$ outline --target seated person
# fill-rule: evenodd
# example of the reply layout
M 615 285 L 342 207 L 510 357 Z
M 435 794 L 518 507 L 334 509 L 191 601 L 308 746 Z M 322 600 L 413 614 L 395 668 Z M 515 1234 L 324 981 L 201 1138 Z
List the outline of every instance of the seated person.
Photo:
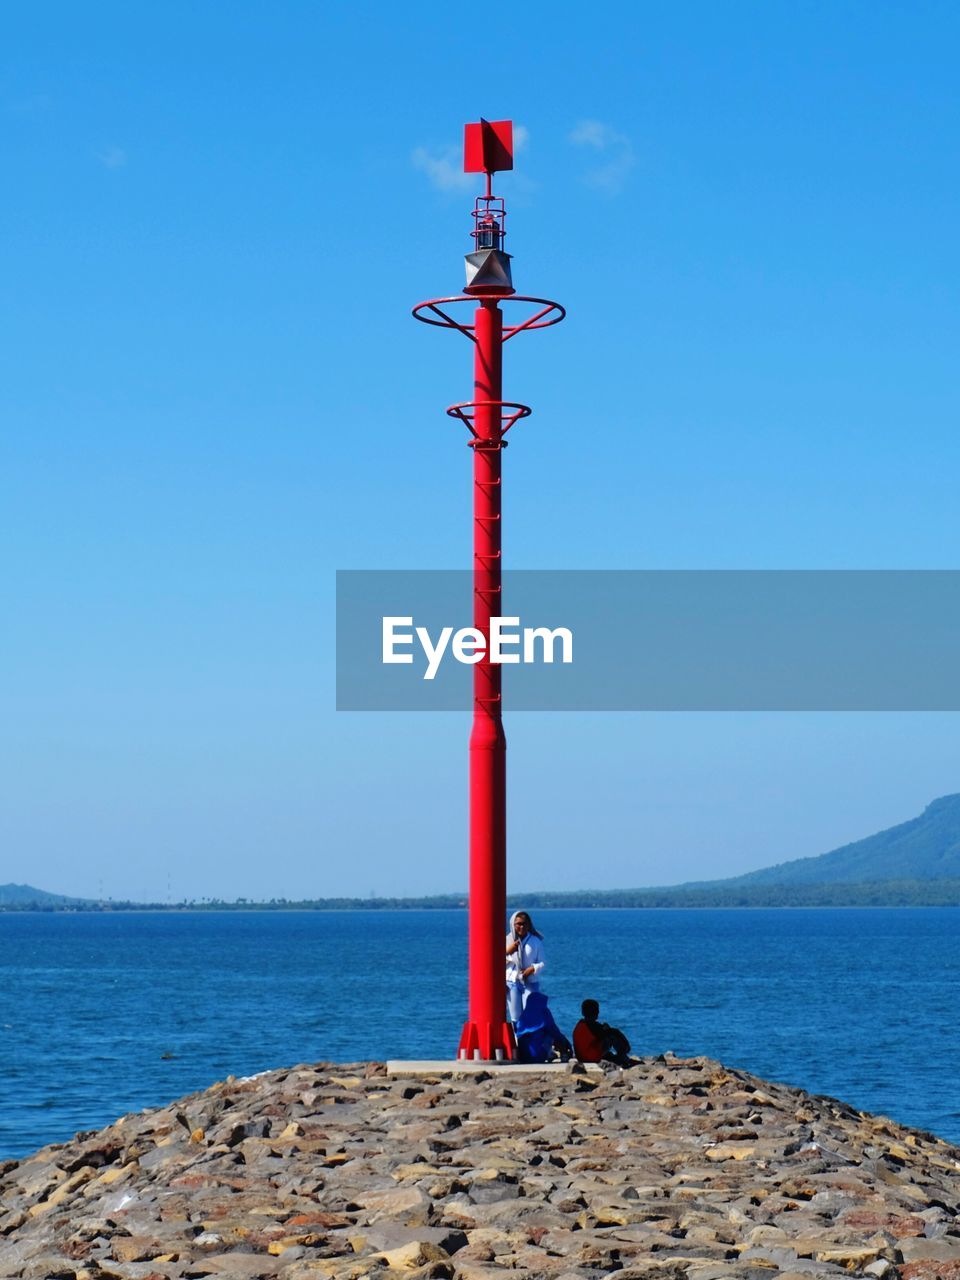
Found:
M 599 1062 L 605 1059 L 621 1066 L 630 1066 L 636 1064 L 630 1056 L 630 1043 L 620 1030 L 599 1022 L 599 1004 L 596 1000 L 588 999 L 582 1002 L 581 1009 L 582 1017 L 574 1029 L 573 1038 L 574 1053 L 581 1062 Z
M 568 1061 L 572 1055 L 572 1047 L 557 1025 L 548 1007 L 547 998 L 542 992 L 531 991 L 515 1024 L 517 1047 L 517 1061 L 531 1063 L 546 1063 L 558 1056 L 560 1061 Z

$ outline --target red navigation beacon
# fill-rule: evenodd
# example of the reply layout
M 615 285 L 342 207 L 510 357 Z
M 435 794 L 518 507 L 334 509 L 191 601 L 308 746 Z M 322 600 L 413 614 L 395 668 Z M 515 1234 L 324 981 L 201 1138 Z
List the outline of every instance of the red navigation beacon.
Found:
M 473 209 L 472 250 L 465 255 L 466 279 L 463 294 L 424 301 L 412 309 L 415 319 L 460 333 L 474 344 L 474 400 L 449 406 L 446 413 L 466 425 L 473 454 L 473 626 L 485 636 L 489 655 L 490 617 L 503 616 L 502 595 L 501 471 L 507 431 L 532 412 L 527 406 L 502 399 L 502 349 L 505 342 L 520 333 L 545 328 L 564 319 L 564 307 L 553 301 L 514 293 L 510 255 L 505 252 L 506 212 L 503 200 L 492 193 L 492 174 L 513 168 L 513 122 L 481 120 L 465 126 L 464 170 L 486 174 L 485 194 L 478 196 Z M 506 743 L 502 721 L 501 667 L 485 658 L 473 667 L 473 721 L 470 739 L 469 1010 L 459 1043 L 458 1057 L 492 1061 L 512 1058 L 515 1047 L 505 1013 L 506 819 L 505 809 Z M 521 304 L 520 318 L 505 320 L 500 303 Z M 461 321 L 452 314 L 454 304 L 473 304 L 475 310 Z

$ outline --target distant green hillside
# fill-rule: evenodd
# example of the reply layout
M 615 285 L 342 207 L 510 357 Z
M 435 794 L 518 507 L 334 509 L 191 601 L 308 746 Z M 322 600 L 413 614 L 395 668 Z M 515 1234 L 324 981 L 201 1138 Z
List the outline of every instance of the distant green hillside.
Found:
M 831 906 L 960 906 L 960 793 L 935 799 L 919 817 L 819 856 L 794 860 L 729 879 L 661 887 L 613 890 L 535 891 L 510 896 L 510 906 L 538 907 L 770 907 Z M 167 904 L 105 903 L 53 894 L 25 885 L 0 885 L 0 910 L 195 910 L 218 911 L 314 909 L 330 910 L 458 909 L 466 905 L 464 894 L 447 894 L 424 898 L 363 899 L 359 898 L 316 898 L 297 901 L 280 900 L 258 903 L 245 899 Z
M 0 886 L 0 907 L 26 907 L 32 905 L 40 907 L 58 907 L 86 905 L 90 900 L 69 897 L 47 892 L 28 885 L 8 883 Z
M 884 881 L 935 881 L 960 879 L 960 793 L 937 798 L 916 818 L 821 855 L 789 861 L 733 878 L 712 882 L 710 886 L 731 889 L 738 887 L 862 884 Z

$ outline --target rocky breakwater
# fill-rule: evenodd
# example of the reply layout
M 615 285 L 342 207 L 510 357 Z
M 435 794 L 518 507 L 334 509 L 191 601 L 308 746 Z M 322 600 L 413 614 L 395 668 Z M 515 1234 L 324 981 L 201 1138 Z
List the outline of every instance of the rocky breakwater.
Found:
M 960 1150 L 930 1136 L 706 1059 L 648 1058 L 632 1071 L 589 1074 L 576 1065 L 564 1073 L 388 1076 L 382 1064 L 300 1066 L 245 1080 L 230 1079 L 164 1108 L 126 1117 L 106 1128 L 0 1167 L 0 1275 L 6 1280 L 198 1280 L 205 1276 L 245 1280 L 351 1280 L 370 1275 L 492 1280 L 508 1271 L 514 1277 L 650 1277 L 659 1280 L 867 1275 L 880 1279 L 960 1278 Z

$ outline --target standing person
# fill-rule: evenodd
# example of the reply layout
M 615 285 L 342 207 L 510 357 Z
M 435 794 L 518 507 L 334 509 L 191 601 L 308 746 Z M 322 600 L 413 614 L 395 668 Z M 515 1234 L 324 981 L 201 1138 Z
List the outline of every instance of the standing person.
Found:
M 506 973 L 508 1018 L 512 1023 L 516 1023 L 530 993 L 539 991 L 539 978 L 545 966 L 545 960 L 542 936 L 535 928 L 528 913 L 524 911 L 517 911 L 510 918 L 510 932 L 506 940 Z

